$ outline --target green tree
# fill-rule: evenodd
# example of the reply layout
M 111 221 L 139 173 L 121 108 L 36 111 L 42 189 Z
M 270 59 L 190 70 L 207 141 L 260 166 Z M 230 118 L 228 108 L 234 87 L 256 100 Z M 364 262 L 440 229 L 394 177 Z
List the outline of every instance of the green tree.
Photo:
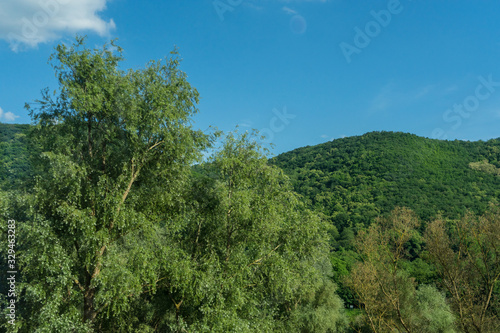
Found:
M 152 301 L 157 309 L 150 322 L 159 322 L 159 331 L 227 332 L 336 332 L 342 327 L 344 319 L 342 302 L 335 292 L 336 288 L 331 279 L 331 266 L 328 260 L 329 251 L 326 224 L 304 207 L 280 169 L 268 165 L 264 154 L 248 135 L 236 136 L 230 133 L 221 149 L 199 171 L 198 177 L 194 177 L 185 201 L 184 228 L 170 238 L 171 245 L 177 249 L 179 265 L 167 267 L 157 293 Z
M 460 320 L 461 327 L 464 332 L 498 332 L 500 328 L 500 321 L 498 305 L 499 294 L 498 287 L 500 276 L 500 208 L 493 205 L 483 216 L 476 216 L 469 212 L 463 218 L 448 226 L 443 219 L 438 219 L 429 224 L 425 234 L 429 260 L 434 263 L 441 278 L 442 287 L 451 295 L 452 304 Z
M 440 293 L 433 287 L 421 285 L 417 291 L 415 281 L 403 268 L 402 264 L 409 257 L 408 248 L 411 239 L 419 236 L 416 228 L 419 224 L 418 218 L 412 211 L 406 208 L 396 208 L 388 218 L 379 219 L 378 223 L 372 224 L 367 231 L 360 232 L 357 238 L 356 247 L 361 257 L 362 261 L 356 264 L 352 271 L 347 284 L 354 290 L 364 310 L 365 325 L 373 332 L 390 332 L 394 331 L 403 332 L 454 332 L 454 318 L 446 302 L 444 295 Z
M 106 319 L 128 312 L 138 295 L 155 290 L 162 263 L 161 246 L 154 246 L 159 240 L 159 229 L 169 218 L 189 175 L 190 165 L 200 157 L 200 152 L 210 141 L 209 137 L 191 128 L 190 119 L 197 111 L 198 93 L 186 80 L 186 75 L 178 69 L 179 61 L 175 53 L 163 61 L 152 61 L 144 69 L 124 71 L 119 66 L 122 60 L 121 49 L 113 42 L 102 49 L 86 49 L 84 38 L 78 38 L 72 46 L 59 45 L 51 59 L 59 81 L 59 89 L 52 95 L 46 89 L 37 105 L 28 107 L 36 126 L 32 137 L 43 153 L 35 157 L 39 176 L 26 209 L 31 215 L 21 226 L 23 252 L 20 256 L 24 280 L 22 300 L 26 310 L 23 314 L 23 331 L 41 331 L 60 332 L 100 330 Z
M 30 128 L 30 125 L 11 124 L 4 124 L 0 122 L 0 188 L 7 190 L 19 190 L 22 183 L 24 181 L 31 175 L 31 169 L 28 160 L 28 155 L 27 134 Z

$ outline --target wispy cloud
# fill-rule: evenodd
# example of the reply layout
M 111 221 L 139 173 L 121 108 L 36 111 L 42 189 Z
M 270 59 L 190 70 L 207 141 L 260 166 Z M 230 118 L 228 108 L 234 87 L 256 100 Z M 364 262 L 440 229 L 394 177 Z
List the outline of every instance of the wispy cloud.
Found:
M 294 15 L 298 14 L 297 11 L 294 10 L 286 6 L 282 7 L 282 10 L 286 13 L 290 15 Z
M 99 17 L 98 13 L 104 10 L 106 7 L 107 0 L 81 0 L 77 1 L 65 0 L 18 0 L 14 1 L 2 1 L 0 4 L 0 38 L 9 42 L 12 50 L 17 51 L 31 47 L 35 47 L 39 44 L 48 42 L 60 38 L 65 33 L 75 33 L 83 31 L 92 31 L 102 36 L 106 35 L 115 28 L 115 24 L 113 20 L 106 21 Z
M 246 1 L 247 2 L 243 2 L 242 5 L 249 8 L 253 9 L 257 11 L 261 11 L 264 10 L 264 7 L 259 5 L 257 5 L 253 3 Z
M 324 134 L 323 133 L 320 137 L 323 139 L 325 139 L 327 141 L 332 141 L 336 139 L 337 138 L 345 138 L 346 136 L 345 134 L 341 134 L 335 137 L 330 135 Z
M 414 93 L 413 94 L 413 99 L 416 100 L 420 99 L 425 97 L 434 91 L 435 87 L 435 85 L 428 85 L 419 89 Z
M 399 108 L 416 103 L 434 96 L 439 93 L 440 88 L 434 84 L 430 84 L 418 87 L 415 87 L 405 90 L 400 89 L 398 85 L 393 82 L 389 82 L 378 90 L 370 101 L 368 109 L 370 113 L 385 112 L 395 108 Z
M 14 113 L 10 112 L 4 112 L 2 108 L 0 106 L 0 121 L 4 120 L 10 122 L 16 121 L 14 120 L 20 116 L 16 116 Z
M 254 126 L 254 122 L 252 120 L 248 119 L 245 119 L 241 120 L 238 124 L 238 126 L 249 128 L 253 128 L 251 127 Z

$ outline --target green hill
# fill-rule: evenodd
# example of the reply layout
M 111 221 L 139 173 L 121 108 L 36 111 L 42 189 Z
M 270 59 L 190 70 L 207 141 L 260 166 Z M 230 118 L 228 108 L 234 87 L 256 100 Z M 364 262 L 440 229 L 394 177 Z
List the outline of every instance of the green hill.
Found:
M 389 213 L 396 206 L 405 206 L 411 208 L 424 220 L 428 220 L 440 213 L 446 217 L 457 218 L 468 209 L 481 214 L 491 201 L 498 202 L 500 198 L 500 139 L 494 139 L 486 142 L 446 141 L 425 138 L 410 134 L 389 132 L 371 132 L 364 135 L 340 139 L 314 146 L 305 147 L 281 154 L 270 161 L 281 168 L 291 177 L 296 191 L 303 195 L 310 205 L 327 216 L 341 232 L 345 227 L 357 228 L 371 223 L 375 217 Z
M 27 135 L 30 125 L 22 124 L 8 124 L 0 123 L 0 189 L 11 189 L 19 185 L 21 180 L 28 176 L 30 172 L 30 168 L 28 160 L 28 150 Z

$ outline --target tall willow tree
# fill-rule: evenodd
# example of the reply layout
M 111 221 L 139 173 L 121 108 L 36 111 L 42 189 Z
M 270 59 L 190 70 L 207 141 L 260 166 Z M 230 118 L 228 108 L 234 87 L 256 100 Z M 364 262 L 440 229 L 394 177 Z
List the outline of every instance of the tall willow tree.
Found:
M 326 224 L 304 206 L 294 192 L 288 179 L 279 168 L 268 165 L 265 155 L 247 134 L 237 136 L 229 134 L 221 149 L 213 155 L 209 162 L 197 168 L 200 173 L 192 179 L 192 184 L 185 194 L 186 198 L 183 210 L 184 227 L 167 238 L 172 249 L 168 251 L 169 261 L 178 264 L 165 266 L 164 279 L 158 283 L 158 290 L 154 298 L 145 297 L 143 304 L 152 304 L 149 318 L 143 314 L 141 321 L 163 332 L 339 332 L 344 325 L 343 306 L 329 275 L 332 269 L 328 259 L 329 252 Z
M 23 251 L 20 255 L 24 282 L 21 302 L 26 310 L 22 315 L 23 330 L 59 332 L 100 330 L 103 321 L 128 311 L 133 298 L 155 289 L 163 262 L 158 230 L 172 214 L 179 198 L 180 189 L 184 188 L 191 164 L 201 156 L 200 151 L 209 144 L 211 138 L 191 128 L 190 119 L 197 111 L 198 93 L 186 80 L 186 75 L 178 69 L 179 61 L 176 53 L 163 61 L 152 61 L 144 69 L 124 71 L 120 67 L 122 50 L 112 42 L 101 49 L 90 50 L 86 47 L 84 38 L 78 38 L 72 46 L 59 45 L 51 59 L 60 87 L 52 94 L 45 90 L 40 101 L 28 106 L 35 126 L 33 138 L 43 153 L 37 158 L 38 174 L 31 201 L 31 219 L 22 224 Z

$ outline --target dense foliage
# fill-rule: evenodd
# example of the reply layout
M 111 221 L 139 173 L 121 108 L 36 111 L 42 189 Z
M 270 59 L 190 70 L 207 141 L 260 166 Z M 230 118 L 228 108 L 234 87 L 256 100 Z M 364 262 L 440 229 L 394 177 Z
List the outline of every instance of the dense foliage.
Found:
M 264 152 L 246 135 L 227 135 L 222 148 L 212 156 L 203 173 L 192 173 L 192 165 L 199 161 L 218 133 L 208 134 L 192 129 L 191 118 L 197 111 L 198 93 L 187 81 L 175 52 L 166 60 L 149 63 L 145 69 L 123 71 L 119 66 L 122 60 L 121 49 L 112 43 L 102 49 L 88 50 L 82 37 L 71 46 L 59 45 L 51 60 L 59 81 L 59 89 L 52 94 L 44 89 L 41 100 L 27 106 L 34 122 L 29 135 L 32 171 L 25 183 L 32 186 L 0 193 L 0 212 L 2 220 L 17 220 L 16 239 L 17 264 L 22 273 L 16 285 L 18 303 L 15 326 L 2 322 L 2 327 L 17 332 L 228 332 L 232 331 L 249 332 L 290 331 L 319 332 L 337 331 L 346 325 L 343 306 L 331 278 L 332 268 L 329 260 L 328 225 L 302 204 L 281 170 L 268 164 Z M 7 238 L 2 238 L 2 268 L 6 267 Z M 2 309 L 6 312 L 6 294 L 2 289 Z M 2 224 L 2 233 L 7 234 L 6 224 Z
M 272 163 L 280 167 L 291 177 L 295 190 L 306 198 L 312 206 L 317 208 L 332 220 L 340 232 L 347 227 L 355 227 L 360 224 L 366 226 L 372 223 L 378 215 L 387 215 L 395 206 L 404 206 L 413 209 L 421 219 L 428 220 L 436 216 L 438 212 L 449 218 L 459 218 L 469 209 L 476 213 L 483 213 L 491 201 L 500 202 L 500 178 L 495 172 L 500 166 L 500 138 L 485 142 L 445 141 L 425 138 L 410 134 L 387 132 L 372 132 L 361 136 L 340 139 L 315 146 L 301 148 L 279 155 L 273 159 Z M 485 168 L 483 161 L 487 161 L 489 168 Z
M 12 124 L 8 124 L 0 123 L 0 189 L 11 189 L 18 188 L 24 180 L 32 174 L 29 161 L 27 136 L 29 131 L 30 125 Z
M 0 125 L 0 220 L 16 219 L 16 255 L 20 273 L 17 288 L 16 326 L 1 322 L 2 329 L 17 332 L 466 332 L 499 332 L 500 324 L 500 139 L 475 142 L 432 140 L 405 133 L 375 132 L 290 151 L 271 159 L 249 133 L 224 135 L 220 149 L 212 148 L 220 132 L 205 133 L 192 129 L 192 116 L 197 113 L 198 93 L 187 81 L 176 52 L 164 60 L 150 63 L 143 69 L 121 70 L 122 52 L 113 42 L 102 49 L 88 50 L 82 37 L 71 46 L 60 45 L 51 59 L 60 86 L 53 95 L 44 89 L 41 100 L 28 105 L 34 125 Z M 1 222 L 1 279 L 6 280 L 7 224 Z M 0 302 L 5 316 L 7 288 L 1 284 Z M 201 163 L 208 147 L 214 151 Z

